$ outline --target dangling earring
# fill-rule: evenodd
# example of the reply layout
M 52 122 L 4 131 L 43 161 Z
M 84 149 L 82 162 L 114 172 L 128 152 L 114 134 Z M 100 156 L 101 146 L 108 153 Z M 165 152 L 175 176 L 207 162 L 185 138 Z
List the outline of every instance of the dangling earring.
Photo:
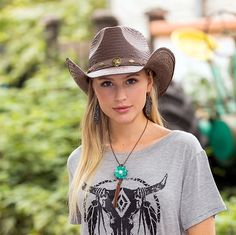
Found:
M 151 115 L 152 105 L 152 99 L 149 93 L 147 93 L 146 97 L 146 101 L 144 109 L 145 115 L 150 119 L 151 119 Z
M 94 114 L 93 119 L 95 124 L 98 124 L 100 119 L 100 107 L 98 103 L 97 103 L 94 109 Z

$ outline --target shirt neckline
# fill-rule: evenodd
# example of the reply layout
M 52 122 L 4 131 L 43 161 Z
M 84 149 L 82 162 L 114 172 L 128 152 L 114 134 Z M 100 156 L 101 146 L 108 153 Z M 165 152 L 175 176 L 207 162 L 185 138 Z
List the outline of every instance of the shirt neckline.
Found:
M 181 131 L 179 130 L 172 130 L 172 131 L 163 137 L 157 140 L 153 143 L 146 146 L 145 147 L 135 151 L 131 154 L 136 156 L 138 155 L 142 155 L 144 152 L 146 153 L 157 147 L 158 145 L 163 144 L 178 133 Z M 116 156 L 120 157 L 127 156 L 128 152 L 115 152 Z M 112 151 L 109 149 L 107 149 L 104 154 L 113 155 Z

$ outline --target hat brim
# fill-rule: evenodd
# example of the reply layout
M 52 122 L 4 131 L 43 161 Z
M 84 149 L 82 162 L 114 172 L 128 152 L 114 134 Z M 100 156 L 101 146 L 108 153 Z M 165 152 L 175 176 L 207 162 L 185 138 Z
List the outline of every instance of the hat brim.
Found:
M 154 79 L 157 79 L 157 88 L 158 96 L 163 95 L 168 87 L 172 79 L 174 71 L 175 63 L 175 58 L 173 53 L 168 49 L 163 47 L 154 51 L 149 58 L 145 66 L 123 66 L 111 67 L 102 69 L 89 73 L 85 73 L 78 65 L 68 58 L 66 59 L 66 63 L 70 73 L 73 78 L 79 87 L 87 94 L 88 90 L 88 78 L 94 78 L 104 76 L 119 74 L 133 73 L 141 71 L 143 69 L 148 69 L 152 70 L 155 74 Z
M 145 66 L 121 66 L 117 67 L 112 67 L 106 68 L 92 72 L 88 73 L 87 76 L 91 78 L 94 78 L 104 76 L 119 74 L 133 73 L 141 71 L 144 67 Z
M 164 47 L 162 47 L 153 52 L 144 68 L 152 70 L 155 74 L 155 75 L 154 79 L 158 79 L 156 80 L 158 96 L 162 96 L 165 92 L 170 84 L 171 81 L 173 77 L 175 66 L 175 57 L 171 50 L 168 49 Z

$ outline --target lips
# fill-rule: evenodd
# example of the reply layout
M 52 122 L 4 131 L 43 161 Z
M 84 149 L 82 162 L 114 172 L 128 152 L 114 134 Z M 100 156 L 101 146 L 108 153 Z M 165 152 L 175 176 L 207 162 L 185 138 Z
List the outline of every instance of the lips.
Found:
M 112 109 L 119 113 L 125 113 L 129 111 L 132 106 L 117 106 L 119 107 L 115 107 Z

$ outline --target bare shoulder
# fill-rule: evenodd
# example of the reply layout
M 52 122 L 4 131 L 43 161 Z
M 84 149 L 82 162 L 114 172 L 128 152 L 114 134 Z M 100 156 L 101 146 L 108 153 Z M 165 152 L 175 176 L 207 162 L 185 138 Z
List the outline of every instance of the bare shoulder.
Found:
M 160 139 L 158 138 L 162 138 L 164 137 L 172 132 L 173 131 L 167 128 L 151 122 L 149 126 L 149 132 L 151 136 L 152 134 L 153 138 Z
M 79 159 L 81 152 L 81 146 L 80 146 L 76 148 L 69 156 L 67 160 L 67 168 L 71 171 L 73 172 L 73 170 L 74 172 L 79 161 Z
M 163 138 L 164 138 L 172 132 L 173 131 L 169 129 L 159 125 L 155 123 L 150 122 L 148 128 L 146 136 L 146 138 L 145 138 L 147 142 L 148 143 L 150 144 L 162 139 Z
M 150 123 L 149 128 L 147 135 L 148 135 L 147 141 L 149 141 L 149 143 L 155 142 L 164 138 L 174 132 L 178 133 L 173 136 L 175 137 L 171 140 L 176 142 L 174 143 L 178 145 L 183 145 L 191 147 L 195 147 L 196 149 L 201 150 L 200 142 L 198 140 L 193 134 L 185 131 L 179 130 L 171 130 L 155 123 Z

